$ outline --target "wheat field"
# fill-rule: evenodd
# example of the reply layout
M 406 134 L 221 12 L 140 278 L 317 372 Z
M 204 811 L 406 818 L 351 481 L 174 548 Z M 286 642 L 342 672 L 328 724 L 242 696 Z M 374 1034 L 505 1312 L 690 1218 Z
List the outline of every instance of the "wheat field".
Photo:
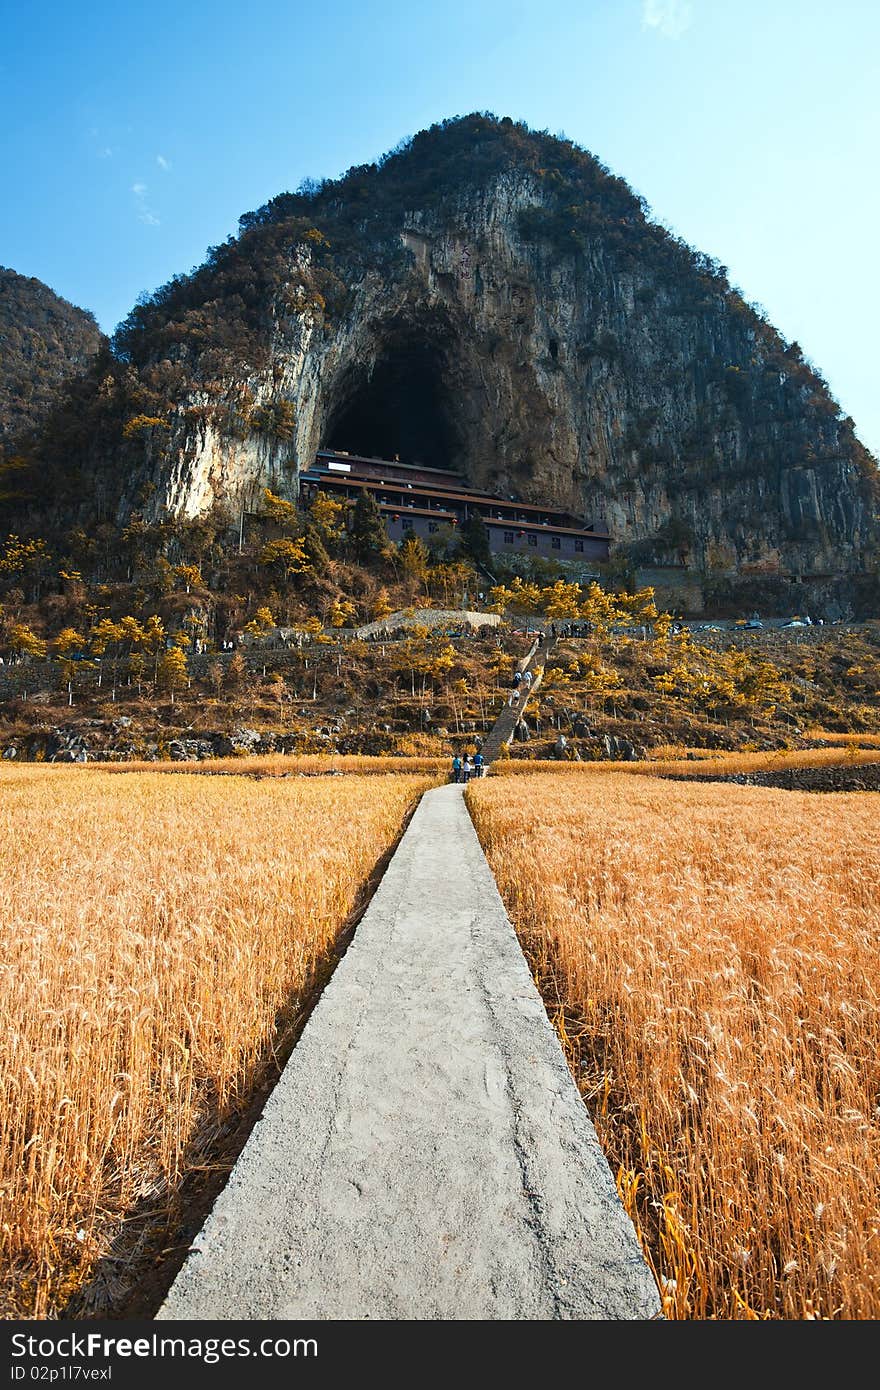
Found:
M 386 775 L 390 773 L 437 773 L 448 766 L 449 759 L 433 756 L 330 754 L 292 754 L 271 753 L 206 759 L 194 762 L 164 760 L 157 762 L 122 761 L 101 763 L 102 771 L 113 774 L 139 773 L 143 772 L 194 775 L 226 775 L 286 778 L 305 776 L 325 776 L 343 773 Z
M 816 749 L 713 753 L 703 749 L 694 751 L 697 756 L 691 761 L 682 753 L 675 757 L 675 750 L 663 750 L 664 756 L 658 756 L 660 749 L 648 760 L 614 764 L 615 770 L 625 774 L 698 778 L 710 779 L 722 775 L 831 767 L 853 768 L 875 765 L 880 761 L 880 751 L 873 747 L 861 748 L 850 742 L 841 742 L 840 746 Z M 504 757 L 493 766 L 492 774 L 506 777 L 544 775 L 583 777 L 593 775 L 604 777 L 610 764 L 604 761 L 589 762 L 545 761 L 538 759 Z
M 213 1142 L 231 1113 L 245 1106 L 255 1079 L 271 1057 L 279 1015 L 296 1011 L 332 948 L 375 862 L 396 839 L 409 807 L 435 779 L 424 774 L 271 780 L 148 773 L 122 777 L 95 768 L 3 767 L 0 776 L 0 1025 L 0 1317 L 57 1317 L 140 1203 L 159 1203 L 188 1172 L 211 1165 Z
M 877 853 L 875 793 L 843 793 L 828 796 L 722 784 L 683 783 L 595 768 L 471 783 L 465 793 L 500 889 L 529 957 L 671 1318 L 873 1319 L 880 1316 L 880 857 Z

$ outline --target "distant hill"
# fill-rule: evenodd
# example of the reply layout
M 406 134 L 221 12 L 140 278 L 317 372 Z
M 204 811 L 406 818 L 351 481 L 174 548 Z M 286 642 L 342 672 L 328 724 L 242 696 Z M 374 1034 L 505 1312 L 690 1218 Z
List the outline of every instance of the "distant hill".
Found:
M 107 343 L 92 314 L 63 299 L 37 278 L 23 276 L 8 268 L 0 267 L 0 455 L 11 452 L 16 440 L 43 424 L 67 379 L 83 374 L 101 347 Z

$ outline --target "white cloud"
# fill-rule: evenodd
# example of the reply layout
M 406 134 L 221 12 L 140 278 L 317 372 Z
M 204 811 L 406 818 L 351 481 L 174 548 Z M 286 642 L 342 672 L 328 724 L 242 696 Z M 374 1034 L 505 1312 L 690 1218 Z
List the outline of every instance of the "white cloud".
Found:
M 161 154 L 157 154 L 156 158 L 156 162 L 163 171 L 167 171 L 172 168 L 171 161 L 169 160 Z
M 690 27 L 693 19 L 693 12 L 690 0 L 642 0 L 642 27 L 656 30 L 665 37 L 678 40 Z
M 138 181 L 131 185 L 131 192 L 134 196 L 136 215 L 141 222 L 149 226 L 161 226 L 159 218 L 147 202 L 148 187 L 145 183 Z
M 106 146 L 98 150 L 98 158 L 103 159 L 111 158 L 114 153 L 113 147 Z

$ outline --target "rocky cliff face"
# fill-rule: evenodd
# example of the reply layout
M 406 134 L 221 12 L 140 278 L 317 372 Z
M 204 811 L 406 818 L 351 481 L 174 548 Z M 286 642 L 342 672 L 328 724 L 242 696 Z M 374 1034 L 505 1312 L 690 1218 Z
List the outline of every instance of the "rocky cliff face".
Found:
M 652 225 L 638 199 L 588 155 L 565 142 L 481 117 L 434 127 L 378 167 L 354 170 L 338 183 L 280 198 L 243 220 L 243 233 L 196 276 L 160 291 L 153 305 L 135 312 L 118 346 L 153 403 L 127 425 L 117 509 L 121 520 L 140 504 L 153 519 L 166 512 L 194 518 L 219 503 L 233 512 L 259 506 L 264 487 L 293 498 L 298 475 L 322 446 L 459 468 L 475 486 L 532 501 L 547 501 L 607 524 L 619 552 L 638 562 L 683 563 L 704 572 L 846 575 L 873 566 L 879 545 L 877 470 L 815 371 L 728 284 L 724 271 Z M 230 344 L 232 319 L 243 335 Z

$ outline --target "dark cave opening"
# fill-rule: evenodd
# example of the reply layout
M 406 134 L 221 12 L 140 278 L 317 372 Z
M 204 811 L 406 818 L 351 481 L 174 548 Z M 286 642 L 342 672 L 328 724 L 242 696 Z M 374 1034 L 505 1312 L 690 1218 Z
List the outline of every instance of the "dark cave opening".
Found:
M 343 390 L 342 399 L 330 418 L 322 447 L 391 460 L 398 456 L 401 462 L 455 470 L 461 445 L 454 425 L 451 395 L 444 384 L 444 361 L 442 351 L 430 343 L 402 343 L 388 350 L 376 365 L 370 378 L 354 381 L 349 392 Z

